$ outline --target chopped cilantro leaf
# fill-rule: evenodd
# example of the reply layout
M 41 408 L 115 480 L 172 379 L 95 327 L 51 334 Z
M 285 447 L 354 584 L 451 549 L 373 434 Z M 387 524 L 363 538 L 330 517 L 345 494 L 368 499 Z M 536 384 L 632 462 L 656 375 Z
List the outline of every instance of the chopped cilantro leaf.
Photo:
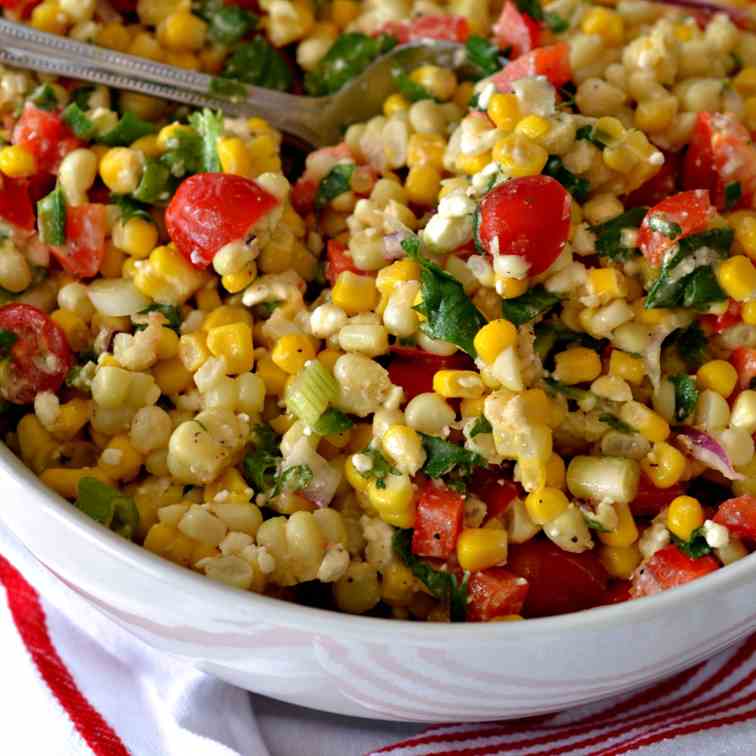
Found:
M 560 302 L 559 296 L 549 292 L 541 284 L 533 287 L 518 297 L 502 301 L 502 311 L 504 317 L 515 325 L 522 325 L 549 311 Z
M 682 374 L 668 377 L 675 389 L 675 419 L 679 422 L 684 422 L 695 410 L 699 395 L 695 380 L 687 375 Z
M 712 551 L 705 538 L 702 526 L 692 532 L 690 538 L 686 541 L 681 539 L 675 535 L 671 534 L 672 541 L 684 554 L 693 559 L 697 559 L 708 554 Z
M 610 220 L 590 227 L 591 231 L 596 235 L 596 252 L 600 255 L 616 261 L 626 260 L 636 255 L 637 251 L 635 247 L 626 246 L 625 229 L 638 229 L 649 208 L 639 207 L 633 208 Z
M 467 61 L 477 70 L 480 79 L 493 75 L 502 68 L 502 62 L 498 48 L 482 36 L 471 35 L 465 46 Z
M 469 475 L 475 467 L 485 466 L 486 462 L 483 456 L 440 438 L 421 433 L 423 445 L 427 455 L 423 470 L 430 478 L 440 478 L 455 470 L 463 476 Z
M 34 89 L 27 99 L 38 108 L 43 110 L 50 111 L 55 110 L 58 106 L 58 101 L 53 87 L 48 83 L 43 83 Z
M 96 141 L 111 147 L 129 145 L 142 137 L 155 132 L 155 125 L 138 118 L 132 111 L 125 111 L 115 126 L 104 134 L 97 137 Z
M 388 475 L 400 475 L 399 471 L 389 463 L 383 455 L 377 450 L 371 447 L 368 447 L 360 453 L 370 458 L 371 462 L 371 467 L 364 471 L 358 470 L 359 474 L 366 479 L 374 479 L 376 482 L 376 487 L 381 489 L 385 488 L 385 480 Z
M 274 486 L 278 466 L 281 460 L 279 448 L 274 431 L 269 425 L 259 424 L 254 428 L 254 450 L 245 456 L 243 464 L 245 478 L 258 493 L 270 490 Z
M 250 41 L 239 45 L 227 60 L 220 76 L 229 79 L 237 79 L 245 83 L 266 88 L 287 91 L 292 85 L 292 73 L 287 63 L 263 36 L 256 36 Z
M 295 492 L 305 488 L 313 481 L 313 473 L 310 467 L 305 464 L 299 464 L 283 469 L 276 477 L 270 496 L 275 497 L 286 491 Z
M 351 428 L 354 424 L 352 420 L 345 414 L 339 410 L 334 408 L 329 408 L 321 416 L 316 423 L 313 430 L 320 435 L 326 436 L 343 432 Z
M 551 12 L 544 12 L 544 20 L 547 27 L 555 34 L 560 34 L 568 30 L 569 26 L 569 21 L 557 13 Z
M 315 199 L 315 208 L 320 209 L 326 207 L 333 199 L 350 190 L 350 182 L 356 166 L 352 163 L 342 163 L 334 166 L 324 178 L 320 182 Z
M 671 343 L 674 347 L 680 357 L 685 363 L 688 370 L 694 373 L 708 359 L 707 355 L 708 349 L 708 340 L 706 336 L 698 323 L 695 322 L 686 328 L 674 332 L 670 338 Z
M 469 437 L 473 438 L 481 434 L 488 434 L 492 433 L 492 427 L 490 423 L 484 415 L 480 415 L 475 421 L 471 427 L 469 433 Z
M 582 202 L 586 200 L 590 189 L 590 185 L 587 179 L 577 176 L 567 169 L 559 157 L 551 154 L 543 170 L 543 174 L 551 177 L 558 181 L 577 201 Z
M 542 21 L 544 18 L 543 10 L 541 6 L 540 0 L 515 0 L 515 4 L 520 12 L 526 14 L 536 21 Z

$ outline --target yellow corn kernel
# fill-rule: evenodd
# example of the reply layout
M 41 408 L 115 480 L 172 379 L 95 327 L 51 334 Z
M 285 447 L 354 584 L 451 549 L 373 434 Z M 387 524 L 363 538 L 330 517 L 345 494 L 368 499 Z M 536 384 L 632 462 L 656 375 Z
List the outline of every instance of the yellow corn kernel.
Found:
M 548 152 L 540 145 L 523 134 L 517 132 L 503 137 L 496 142 L 493 149 L 493 158 L 502 168 L 508 174 L 513 177 L 531 176 L 540 174 L 545 166 L 548 159 Z
M 514 94 L 508 94 L 496 93 L 491 96 L 488 104 L 487 111 L 488 115 L 497 127 L 505 131 L 512 131 L 522 116 L 521 115 L 517 98 Z
M 569 507 L 569 500 L 562 490 L 550 487 L 544 487 L 532 492 L 526 497 L 525 502 L 526 509 L 530 518 L 535 524 L 542 525 L 547 524 L 562 514 Z
M 673 95 L 653 99 L 645 100 L 638 103 L 634 115 L 634 125 L 639 129 L 649 132 L 658 132 L 668 128 L 674 121 L 678 111 L 678 105 L 677 98 Z
M 414 488 L 408 475 L 388 475 L 383 480 L 383 487 L 379 486 L 379 481 L 373 479 L 369 481 L 366 491 L 370 503 L 375 509 L 381 519 L 391 525 L 402 528 L 413 527 L 415 518 Z
M 735 238 L 737 242 L 750 259 L 756 260 L 756 213 L 748 212 L 736 217 L 730 216 L 730 222 L 735 232 Z
M 546 464 L 546 478 L 545 483 L 548 488 L 559 489 L 565 488 L 566 467 L 563 458 L 556 453 L 552 453 Z
M 225 363 L 227 373 L 233 375 L 239 374 L 250 371 L 254 362 L 253 353 L 253 336 L 251 327 L 246 323 L 238 322 L 232 324 L 211 328 L 207 333 L 207 345 L 211 353 L 216 357 L 223 358 Z
M 289 374 L 276 365 L 269 355 L 257 361 L 256 373 L 264 382 L 266 389 L 266 395 L 272 395 L 281 396 L 285 389 Z
M 245 323 L 251 327 L 253 324 L 252 316 L 248 310 L 242 306 L 232 305 L 223 305 L 210 312 L 203 323 L 202 330 L 207 331 L 220 326 L 237 323 Z
M 28 466 L 38 475 L 49 466 L 59 446 L 53 437 L 41 424 L 34 414 L 26 414 L 19 422 L 16 430 L 21 458 L 24 462 Z
M 75 398 L 61 405 L 54 426 L 51 431 L 55 438 L 64 441 L 74 438 L 90 419 L 92 411 L 92 404 L 90 400 Z
M 742 69 L 733 80 L 733 86 L 738 92 L 742 96 L 746 97 L 756 95 L 756 66 L 747 66 Z
M 674 485 L 681 479 L 686 467 L 686 459 L 680 451 L 666 442 L 656 442 L 652 450 L 641 462 L 641 468 L 656 487 L 661 489 L 668 488 Z
M 125 147 L 116 147 L 109 150 L 102 158 L 99 165 L 99 173 L 106 186 L 113 192 L 120 194 L 127 194 L 133 192 L 137 187 L 141 178 L 142 170 L 142 157 L 140 153 Z
M 743 120 L 749 131 L 756 131 L 756 96 L 751 96 L 746 99 L 744 103 L 744 109 Z
M 629 580 L 642 560 L 642 556 L 639 548 L 636 543 L 629 546 L 622 547 L 602 545 L 598 551 L 598 555 L 601 562 L 608 574 L 612 577 L 618 579 Z
M 195 548 L 200 545 L 173 527 L 158 522 L 150 528 L 144 542 L 144 548 L 169 560 L 181 566 L 188 566 L 192 564 Z
M 667 515 L 667 526 L 671 533 L 684 541 L 688 541 L 694 531 L 702 526 L 705 518 L 701 504 L 696 499 L 689 496 L 678 496 L 670 503 Z
M 463 399 L 460 403 L 460 415 L 464 418 L 479 417 L 484 414 L 484 407 L 485 399 L 482 397 L 479 398 L 471 399 Z
M 33 175 L 37 172 L 37 168 L 35 156 L 29 151 L 21 145 L 10 145 L 0 149 L 0 171 L 7 176 L 14 178 L 21 178 Z
M 613 505 L 618 518 L 618 523 L 616 528 L 609 532 L 599 532 L 598 536 L 602 543 L 608 546 L 617 547 L 628 547 L 637 541 L 639 536 L 638 530 L 628 504 L 617 502 Z
M 79 315 L 69 310 L 59 309 L 51 313 L 51 318 L 65 333 L 69 344 L 75 352 L 81 352 L 89 345 L 90 341 L 89 328 Z
M 352 488 L 361 493 L 366 493 L 369 485 L 369 479 L 360 474 L 354 466 L 351 455 L 346 457 L 344 464 L 344 475 Z
M 66 14 L 62 10 L 59 4 L 53 0 L 46 0 L 32 10 L 30 21 L 30 25 L 34 28 L 44 32 L 59 35 L 65 35 L 68 24 L 68 19 Z
M 250 284 L 254 282 L 257 277 L 257 269 L 255 263 L 252 262 L 242 270 L 235 273 L 222 276 L 221 282 L 226 291 L 232 294 L 240 292 L 247 288 Z
M 117 435 L 111 439 L 99 460 L 99 466 L 108 477 L 116 481 L 126 481 L 135 478 L 139 472 L 143 461 L 141 454 L 133 447 L 127 435 Z
M 405 565 L 395 561 L 390 563 L 384 568 L 382 573 L 381 590 L 382 599 L 394 607 L 408 605 L 415 590 L 415 579 L 410 569 Z
M 446 140 L 440 134 L 432 133 L 415 133 L 409 139 L 407 155 L 407 166 L 410 168 L 428 164 L 435 168 L 439 172 L 443 171 L 443 157 L 446 147 Z
M 397 284 L 409 281 L 415 281 L 420 279 L 420 266 L 414 261 L 408 259 L 404 259 L 393 263 L 378 272 L 375 283 L 378 290 L 382 294 L 386 296 L 390 296 Z
M 306 362 L 315 358 L 315 349 L 310 338 L 302 334 L 288 334 L 279 338 L 276 342 L 271 354 L 274 364 L 290 375 L 295 375 L 303 368 Z
M 433 390 L 445 398 L 463 398 L 474 399 L 483 396 L 485 387 L 479 374 L 473 371 L 463 370 L 440 370 L 433 375 Z
M 410 79 L 419 85 L 438 101 L 445 101 L 451 99 L 457 87 L 457 78 L 452 70 L 433 65 L 423 65 L 416 69 L 410 73 Z
M 192 374 L 184 365 L 179 357 L 175 357 L 168 359 L 162 360 L 153 367 L 152 372 L 154 378 L 163 395 L 174 396 L 191 387 L 193 380 Z
M 743 302 L 756 297 L 756 268 L 748 257 L 741 255 L 736 255 L 721 263 L 717 271 L 717 277 L 720 284 L 726 293 L 736 301 Z
M 528 283 L 527 279 L 520 279 L 512 277 L 497 277 L 496 284 L 496 291 L 502 299 L 510 299 L 518 297 L 525 293 L 528 288 Z
M 99 468 L 88 467 L 75 469 L 67 468 L 48 468 L 41 473 L 40 478 L 44 484 L 63 497 L 69 499 L 75 499 L 78 494 L 78 484 L 82 477 L 93 477 L 108 485 L 112 480 Z
M 333 0 L 330 9 L 330 16 L 332 21 L 340 28 L 344 28 L 358 17 L 360 13 L 360 4 L 354 0 Z
M 597 295 L 608 300 L 627 296 L 627 288 L 625 276 L 619 271 L 613 268 L 593 268 L 588 271 L 588 284 L 590 293 Z
M 725 398 L 729 397 L 735 388 L 738 380 L 738 375 L 736 370 L 732 364 L 724 360 L 711 360 L 700 367 L 696 375 L 699 383 L 703 388 L 710 389 L 720 394 Z
M 222 169 L 224 173 L 238 175 L 247 178 L 252 178 L 254 175 L 254 168 L 252 159 L 245 143 L 239 137 L 221 137 L 217 143 L 217 150 Z
M 618 13 L 609 9 L 600 7 L 593 7 L 583 17 L 581 24 L 581 30 L 586 34 L 601 36 L 607 46 L 614 47 L 621 45 L 623 41 L 624 33 L 624 22 L 622 16 Z
M 491 152 L 489 151 L 476 155 L 465 155 L 461 153 L 457 156 L 455 166 L 457 170 L 468 175 L 473 175 L 481 171 L 491 162 L 492 158 Z
M 202 332 L 196 332 L 182 335 L 179 340 L 178 356 L 185 369 L 193 373 L 200 368 L 209 357 L 210 353 L 207 347 L 206 334 Z
M 169 50 L 164 52 L 164 59 L 167 64 L 180 68 L 198 71 L 201 67 L 200 59 L 195 53 L 186 51 L 182 52 Z
M 234 500 L 241 501 L 249 501 L 252 491 L 247 482 L 235 468 L 229 468 L 215 481 L 205 486 L 203 494 L 203 498 L 207 502 L 213 501 L 222 491 L 227 491 L 233 495 Z
M 252 169 L 255 176 L 265 172 L 273 172 L 280 171 L 281 165 L 280 159 L 278 153 L 278 142 L 273 134 L 263 134 L 253 139 L 248 145 L 248 148 L 252 162 Z
M 217 289 L 214 285 L 210 285 L 203 288 L 196 293 L 195 300 L 199 310 L 212 314 L 216 311 L 222 308 L 222 301 Z M 215 317 L 210 327 L 228 323 L 215 322 Z
M 621 407 L 619 415 L 621 419 L 635 429 L 651 442 L 662 442 L 669 436 L 670 430 L 668 423 L 663 417 L 642 403 L 635 401 L 627 401 Z
M 124 263 L 126 259 L 126 255 L 110 241 L 106 245 L 104 258 L 100 265 L 99 273 L 105 278 L 117 278 L 121 277 Z
M 515 345 L 517 341 L 517 329 L 511 322 L 505 319 L 498 319 L 488 323 L 477 332 L 474 339 L 474 347 L 483 361 L 489 364 L 493 363 L 502 351 Z
M 422 206 L 431 207 L 437 203 L 441 184 L 441 172 L 430 163 L 420 165 L 416 165 L 409 170 L 405 181 L 405 187 L 409 201 Z
M 140 93 L 122 91 L 119 96 L 119 104 L 121 112 L 131 111 L 140 118 L 149 121 L 158 121 L 165 111 L 167 103 L 161 99 Z M 135 149 L 142 149 L 146 155 L 157 157 L 161 154 L 155 150 L 157 144 L 154 136 L 150 135 L 151 139 L 143 141 L 142 137 L 130 146 Z M 134 147 L 135 143 L 139 147 Z
M 204 47 L 199 53 L 200 63 L 203 71 L 211 75 L 217 76 L 221 73 L 228 54 L 228 49 L 220 46 Z
M 555 358 L 556 366 L 553 376 L 559 381 L 571 385 L 595 380 L 601 373 L 601 359 L 595 351 L 584 347 L 574 347 L 557 354 Z
M 336 362 L 342 355 L 344 353 L 334 349 L 325 349 L 317 354 L 318 361 L 320 362 L 331 371 L 333 371 Z
M 347 271 L 343 271 L 338 277 L 332 291 L 332 303 L 339 307 L 350 316 L 373 310 L 378 300 L 378 295 L 375 280 L 372 276 L 364 276 Z
M 208 281 L 208 274 L 195 268 L 172 246 L 162 246 L 154 249 L 147 260 L 141 262 L 134 276 L 134 284 L 142 293 L 160 303 L 177 305 L 182 304 Z
M 408 110 L 411 104 L 408 100 L 398 93 L 394 93 L 385 100 L 383 104 L 383 112 L 386 117 L 389 117 L 394 114 L 401 111 Z
M 639 385 L 643 382 L 646 371 L 645 365 L 642 359 L 633 355 L 627 353 L 620 350 L 614 349 L 611 353 L 609 361 L 609 367 L 608 374 L 619 377 L 635 385 Z
M 95 38 L 97 45 L 109 49 L 125 52 L 131 41 L 131 34 L 121 22 L 114 21 L 106 24 L 99 29 Z
M 521 119 L 515 128 L 515 132 L 522 134 L 532 140 L 537 142 L 549 133 L 551 126 L 547 118 L 532 114 Z
M 161 44 L 170 50 L 180 52 L 192 51 L 201 49 L 204 43 L 208 25 L 201 19 L 186 11 L 180 10 L 170 15 L 162 21 L 158 27 L 158 38 Z
M 454 94 L 453 101 L 456 104 L 465 111 L 467 111 L 471 99 L 474 93 L 474 83 L 470 81 L 464 81 L 459 84 Z
M 164 57 L 164 51 L 157 39 L 153 35 L 146 32 L 141 32 L 132 37 L 128 46 L 127 52 L 138 57 L 143 57 L 157 61 L 162 61 Z
M 474 528 L 465 528 L 459 536 L 456 548 L 457 558 L 460 565 L 464 570 L 476 571 L 486 569 L 505 562 L 507 557 L 508 537 L 506 530 L 502 529 Z
M 190 126 L 174 122 L 163 127 L 159 132 L 157 136 L 157 145 L 164 151 L 171 149 L 178 139 L 180 134 L 190 137 L 196 133 Z
M 114 242 L 118 248 L 127 254 L 138 259 L 147 258 L 158 243 L 158 230 L 154 223 L 138 217 L 132 217 L 124 224 L 119 222 L 117 226 L 118 230 L 114 232 Z
M 752 301 L 744 304 L 741 311 L 741 315 L 743 322 L 749 325 L 756 325 L 756 301 Z

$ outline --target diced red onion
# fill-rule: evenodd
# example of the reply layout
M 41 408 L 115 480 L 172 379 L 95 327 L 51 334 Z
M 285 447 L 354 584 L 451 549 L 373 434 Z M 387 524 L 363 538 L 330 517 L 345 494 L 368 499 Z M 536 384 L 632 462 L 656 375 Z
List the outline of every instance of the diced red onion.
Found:
M 735 471 L 726 452 L 719 442 L 707 433 L 685 425 L 678 433 L 677 440 L 680 447 L 691 456 L 709 467 L 717 471 L 730 480 L 742 480 L 745 476 Z
M 409 237 L 409 232 L 401 230 L 396 232 L 389 234 L 384 237 L 384 257 L 388 260 L 397 260 L 407 256 L 401 245 L 404 240 Z
M 333 467 L 313 449 L 309 439 L 302 438 L 294 444 L 284 462 L 283 469 L 299 465 L 307 465 L 312 472 L 313 476 L 312 480 L 308 486 L 299 492 L 319 507 L 325 507 L 331 502 L 341 481 L 341 473 Z

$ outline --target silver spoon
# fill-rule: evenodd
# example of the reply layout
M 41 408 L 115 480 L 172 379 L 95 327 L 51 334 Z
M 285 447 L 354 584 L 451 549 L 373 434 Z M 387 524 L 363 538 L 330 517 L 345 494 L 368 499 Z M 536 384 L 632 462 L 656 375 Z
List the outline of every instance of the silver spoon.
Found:
M 324 97 L 299 96 L 234 82 L 234 96 L 219 93 L 218 78 L 42 32 L 27 26 L 0 19 L 0 63 L 137 92 L 200 107 L 219 109 L 232 116 L 260 116 L 280 130 L 316 146 L 325 146 L 339 142 L 346 126 L 369 118 L 380 112 L 382 103 L 396 89 L 393 72 L 397 67 L 405 70 L 428 63 L 458 70 L 466 64 L 464 47 L 456 43 L 441 41 L 416 42 L 396 47 L 378 59 L 335 94 Z

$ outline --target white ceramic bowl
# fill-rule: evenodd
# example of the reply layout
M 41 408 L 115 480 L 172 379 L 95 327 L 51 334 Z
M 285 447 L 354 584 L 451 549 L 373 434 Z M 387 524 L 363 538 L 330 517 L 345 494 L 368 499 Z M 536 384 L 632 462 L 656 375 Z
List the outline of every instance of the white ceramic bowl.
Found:
M 718 651 L 756 628 L 756 554 L 690 585 L 644 600 L 557 617 L 514 623 L 456 625 L 402 622 L 350 616 L 306 607 L 228 588 L 159 558 L 102 528 L 46 488 L 0 443 L 0 471 L 9 497 L 0 503 L 0 517 L 38 559 L 70 587 L 111 618 L 154 647 L 184 659 L 213 675 L 258 693 L 321 710 L 373 718 L 430 722 L 470 721 L 527 716 L 572 706 L 636 687 L 680 670 Z

